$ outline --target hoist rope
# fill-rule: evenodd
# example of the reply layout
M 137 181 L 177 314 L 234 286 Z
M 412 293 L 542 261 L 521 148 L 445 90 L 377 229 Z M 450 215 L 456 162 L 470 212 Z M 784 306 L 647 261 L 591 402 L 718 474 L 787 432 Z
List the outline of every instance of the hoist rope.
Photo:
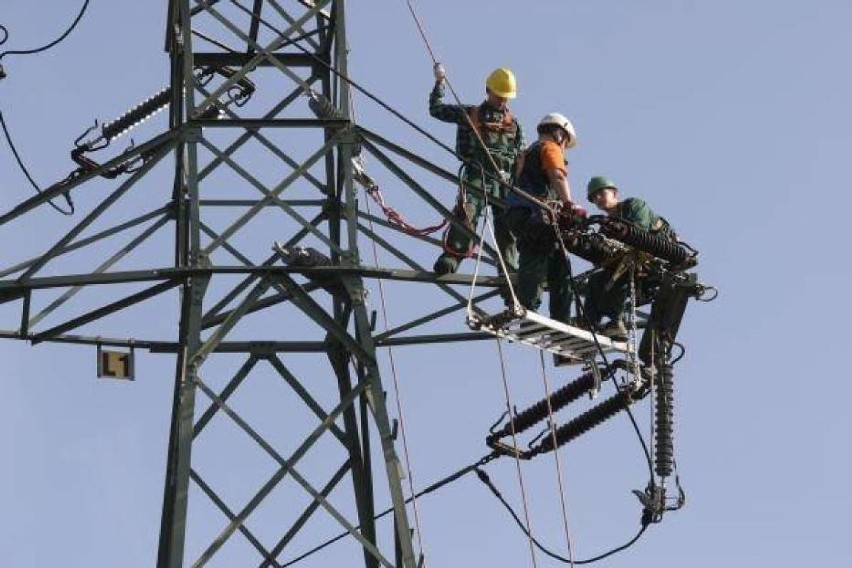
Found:
M 569 527 L 567 505 L 565 497 L 565 491 L 563 483 L 563 475 L 559 457 L 559 445 L 557 444 L 556 429 L 556 421 L 554 417 L 551 401 L 551 391 L 550 382 L 547 376 L 544 358 L 544 352 L 539 350 L 540 367 L 547 405 L 548 415 L 548 422 L 550 433 L 554 446 L 553 453 L 557 478 L 557 483 L 560 500 L 563 526 L 571 566 L 574 567 L 573 556 L 573 550 L 571 533 Z
M 494 227 L 488 214 L 489 208 L 488 196 L 486 192 L 484 199 L 484 206 L 486 214 L 486 219 L 490 235 L 494 243 L 501 270 L 505 280 L 507 288 L 512 299 L 512 306 L 514 307 L 520 304 L 519 303 L 511 277 L 499 246 L 498 245 Z
M 434 51 L 428 39 L 424 28 L 420 20 L 417 15 L 411 0 L 406 0 L 408 8 L 414 20 L 420 34 L 434 64 L 438 64 L 438 61 Z
M 400 426 L 409 490 L 411 499 L 417 537 L 421 558 L 425 558 L 423 540 L 418 506 L 414 488 L 414 480 L 408 443 L 400 390 L 393 347 L 388 345 L 388 355 L 394 389 L 394 397 Z M 390 329 L 388 312 L 384 287 L 382 278 L 378 281 L 383 323 L 386 331 Z M 378 248 L 375 239 L 371 239 L 375 265 L 379 267 Z M 375 232 L 369 200 L 367 200 L 366 205 L 370 230 Z M 355 115 L 355 109 L 350 90 L 348 90 L 350 110 L 354 121 Z
M 502 271 L 507 288 L 512 299 L 512 309 L 519 304 L 511 277 L 501 251 L 495 246 L 500 270 Z M 474 292 L 481 262 L 482 254 L 482 247 L 479 247 L 474 270 L 469 291 L 466 314 L 469 317 L 473 316 L 473 304 Z M 483 223 L 479 235 L 481 241 L 482 236 L 487 228 L 493 241 L 496 245 L 496 234 L 491 220 L 487 194 L 486 193 L 483 208 Z
M 466 310 L 466 314 L 468 318 L 472 317 L 474 315 L 473 308 L 473 301 L 476 282 L 478 276 L 482 258 L 483 247 L 478 247 L 474 267 L 473 275 L 471 281 Z M 488 218 L 488 211 L 485 209 L 483 222 L 487 222 Z
M 517 448 L 517 441 L 512 410 L 511 396 L 508 381 L 502 343 L 498 337 L 497 344 L 506 404 L 510 422 L 513 444 Z M 519 484 L 524 510 L 524 514 L 527 528 L 531 526 L 528 501 L 519 457 L 516 453 L 515 460 Z M 487 226 L 496 245 L 496 238 L 489 214 L 488 189 L 485 182 L 484 168 L 480 165 L 483 176 L 483 232 Z M 494 172 L 499 175 L 500 170 L 479 132 L 475 127 L 469 115 L 465 112 L 465 117 L 471 130 L 490 162 Z M 424 27 L 417 16 L 411 0 L 405 0 L 435 65 L 439 63 L 437 59 L 426 34 Z M 514 305 L 518 304 L 508 271 L 501 251 L 497 245 L 495 248 L 501 270 L 513 299 Z M 475 272 L 471 284 L 471 293 L 467 304 L 468 315 L 472 314 L 472 305 L 473 291 L 476 281 L 481 261 L 481 246 L 477 256 Z M 531 531 L 528 531 L 531 560 L 533 568 L 537 567 L 534 543 L 532 539 Z M 463 106 L 459 97 L 448 78 L 445 77 L 445 81 L 457 105 Z M 501 184 L 506 181 L 500 180 Z
M 528 500 L 525 488 L 519 454 L 515 451 L 514 455 L 519 484 L 522 500 L 525 522 L 522 526 L 528 536 L 532 564 L 533 568 L 537 567 L 534 543 L 533 541 L 529 509 Z M 501 338 L 496 339 L 500 362 L 502 382 L 504 389 L 506 405 L 511 432 L 513 447 L 518 447 L 514 418 L 512 399 L 509 388 Z
M 410 454 L 407 439 L 407 431 L 404 418 L 399 384 L 393 347 L 389 345 L 388 354 L 394 388 L 394 395 L 397 413 L 399 417 L 400 430 L 402 439 L 405 464 L 408 480 L 409 492 L 412 497 L 412 505 L 418 543 L 422 556 L 424 549 L 419 511 L 414 490 L 414 476 L 412 470 Z M 386 331 L 390 329 L 388 313 L 382 278 L 378 280 L 383 322 Z M 374 261 L 378 267 L 377 243 L 372 239 Z M 368 220 L 372 232 L 374 229 L 372 220 Z M 370 214 L 369 202 L 366 207 Z

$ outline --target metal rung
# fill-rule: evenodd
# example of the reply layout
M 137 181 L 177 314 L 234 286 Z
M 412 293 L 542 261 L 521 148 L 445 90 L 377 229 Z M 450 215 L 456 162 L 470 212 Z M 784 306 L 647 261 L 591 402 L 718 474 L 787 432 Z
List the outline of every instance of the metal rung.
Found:
M 629 343 L 614 340 L 596 333 L 597 345 L 593 334 L 589 331 L 547 318 L 531 311 L 522 309 L 515 312 L 508 310 L 495 315 L 482 318 L 475 315 L 468 315 L 468 325 L 472 328 L 515 342 L 531 346 L 554 354 L 573 359 L 578 363 L 594 358 L 600 351 L 629 353 Z

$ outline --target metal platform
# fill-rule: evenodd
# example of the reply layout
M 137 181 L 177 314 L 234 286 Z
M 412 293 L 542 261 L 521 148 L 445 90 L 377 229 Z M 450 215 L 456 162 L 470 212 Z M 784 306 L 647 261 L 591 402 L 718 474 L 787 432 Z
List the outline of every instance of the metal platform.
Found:
M 629 353 L 629 346 L 627 342 L 615 341 L 600 334 L 593 335 L 590 331 L 569 325 L 540 315 L 529 310 L 521 309 L 516 311 L 510 309 L 492 316 L 480 317 L 474 314 L 468 315 L 467 322 L 471 329 L 486 332 L 509 341 L 520 343 L 561 356 L 563 360 L 561 364 L 573 364 L 582 363 L 593 359 L 602 351 L 606 353 L 610 352 Z

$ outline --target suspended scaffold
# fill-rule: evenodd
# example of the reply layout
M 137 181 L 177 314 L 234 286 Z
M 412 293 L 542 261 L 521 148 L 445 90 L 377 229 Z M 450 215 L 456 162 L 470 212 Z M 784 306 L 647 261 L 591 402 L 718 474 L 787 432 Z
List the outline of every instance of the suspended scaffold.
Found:
M 516 306 L 491 316 L 483 316 L 473 313 L 468 315 L 467 322 L 471 329 L 486 332 L 509 341 L 523 344 L 552 353 L 560 357 L 565 364 L 580 363 L 593 359 L 600 352 L 604 353 L 613 352 L 626 353 L 630 350 L 628 343 L 597 335 L 590 331 L 554 320 L 522 307 Z

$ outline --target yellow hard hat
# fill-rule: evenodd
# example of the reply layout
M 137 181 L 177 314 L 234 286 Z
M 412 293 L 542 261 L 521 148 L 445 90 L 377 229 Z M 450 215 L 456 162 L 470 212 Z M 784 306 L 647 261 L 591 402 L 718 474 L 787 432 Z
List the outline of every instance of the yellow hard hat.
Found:
M 486 78 L 486 86 L 491 92 L 500 97 L 511 99 L 516 97 L 516 80 L 512 71 L 507 68 L 497 68 Z

